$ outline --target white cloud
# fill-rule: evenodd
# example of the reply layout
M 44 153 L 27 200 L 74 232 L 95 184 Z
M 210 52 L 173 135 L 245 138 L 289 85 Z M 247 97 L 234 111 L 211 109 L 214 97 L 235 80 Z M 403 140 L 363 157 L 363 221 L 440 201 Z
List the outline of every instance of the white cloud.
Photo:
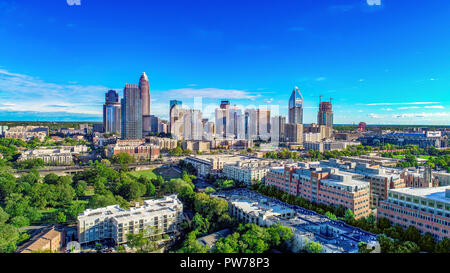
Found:
M 412 109 L 416 109 L 421 108 L 416 106 L 412 106 L 410 107 L 400 107 L 397 109 L 403 110 Z
M 426 106 L 423 108 L 434 109 L 444 109 L 445 107 L 441 105 L 436 105 L 438 106 Z
M 165 91 L 163 91 L 162 97 L 167 97 L 177 99 L 189 97 L 188 98 L 200 97 L 204 99 L 247 99 L 254 100 L 262 95 L 254 95 L 247 91 L 242 90 L 230 89 L 208 88 L 197 89 L 189 88 L 184 88 L 182 89 L 176 89 Z
M 34 77 L 28 75 L 13 73 L 0 68 L 0 110 L 13 111 L 57 112 L 62 111 L 70 113 L 101 115 L 102 111 L 101 106 L 103 103 L 105 93 L 109 88 L 103 86 L 83 85 L 73 83 L 65 85 L 46 82 Z
M 326 79 L 326 77 L 320 77 L 316 78 L 316 81 L 325 81 Z
M 382 115 L 371 113 L 367 115 L 372 118 L 379 119 L 383 118 L 385 116 Z
M 391 105 L 419 105 L 434 104 L 438 104 L 441 102 L 408 102 L 392 103 L 388 103 L 384 102 L 382 103 L 375 103 L 365 104 L 368 106 L 374 106 Z
M 380 110 L 385 111 L 393 111 L 393 109 L 391 108 L 383 108 Z
M 431 113 L 427 113 L 423 112 L 421 113 L 414 113 L 396 114 L 391 116 L 394 118 L 415 118 L 432 117 L 449 117 L 450 115 L 450 113 L 449 112 Z

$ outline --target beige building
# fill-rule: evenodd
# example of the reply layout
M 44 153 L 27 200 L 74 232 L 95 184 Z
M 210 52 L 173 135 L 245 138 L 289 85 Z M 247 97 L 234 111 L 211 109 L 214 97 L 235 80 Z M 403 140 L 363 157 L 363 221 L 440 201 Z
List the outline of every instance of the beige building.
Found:
M 194 152 L 209 152 L 210 150 L 211 142 L 207 141 L 183 141 L 181 144 L 183 150 L 190 150 Z
M 88 152 L 88 147 L 84 145 L 77 146 L 68 146 L 60 148 L 54 149 L 37 149 L 27 150 L 22 152 L 20 157 L 19 157 L 18 161 L 23 161 L 33 159 L 42 159 L 46 165 L 55 165 L 59 166 L 70 165 L 73 163 L 73 156 L 77 154 L 84 153 Z
M 289 123 L 285 125 L 285 142 L 297 144 L 301 144 L 303 141 L 303 124 L 293 123 Z
M 151 144 L 158 146 L 162 149 L 167 149 L 171 150 L 177 148 L 177 145 L 178 141 L 174 139 L 167 138 L 149 137 L 150 143 Z
M 249 158 L 239 155 L 231 155 L 221 154 L 219 155 L 200 155 L 190 156 L 184 159 L 184 162 L 192 164 L 197 171 L 199 177 L 205 177 L 209 175 L 209 174 L 214 175 L 221 175 L 224 167 L 227 164 L 234 164 L 239 161 L 242 161 Z
M 239 161 L 234 164 L 226 164 L 223 169 L 223 176 L 229 179 L 236 181 L 242 181 L 247 185 L 251 185 L 255 180 L 264 182 L 263 181 L 266 175 L 269 171 L 271 167 L 280 166 L 282 165 L 270 160 L 254 159 L 249 159 L 247 160 Z
M 27 141 L 34 138 L 38 138 L 41 142 L 42 141 L 49 135 L 49 128 L 47 127 L 33 126 L 18 126 L 10 128 L 9 129 L 9 130 L 5 132 L 5 138 L 21 139 L 22 140 Z
M 47 251 L 56 252 L 60 251 L 62 244 L 62 232 L 56 230 L 52 227 L 51 229 L 47 229 L 35 236 L 26 243 L 18 248 L 17 253 L 27 253 L 42 252 Z

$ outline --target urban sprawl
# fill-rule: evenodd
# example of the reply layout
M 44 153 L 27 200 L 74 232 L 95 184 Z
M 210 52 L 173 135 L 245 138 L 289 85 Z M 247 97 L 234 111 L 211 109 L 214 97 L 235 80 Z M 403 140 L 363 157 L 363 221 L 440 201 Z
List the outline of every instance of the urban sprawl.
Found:
M 303 97 L 299 88 L 295 87 L 287 103 L 288 117 L 272 114 L 270 109 L 242 109 L 227 100 L 218 102 L 214 120 L 203 118 L 201 110 L 186 108 L 181 100 L 172 100 L 168 106 L 169 121 L 151 114 L 150 86 L 148 76 L 143 72 L 138 84 L 126 84 L 121 100 L 116 90 L 106 92 L 102 123 L 78 124 L 76 128 L 56 128 L 53 124 L 11 126 L 0 124 L 0 252 L 36 253 L 49 252 L 109 252 L 156 253 L 171 252 L 194 253 L 265 253 L 269 252 L 322 253 L 381 253 L 450 252 L 450 172 L 449 127 L 427 127 L 413 126 L 390 129 L 385 126 L 369 126 L 362 122 L 355 126 L 333 126 L 333 100 L 325 101 L 320 98 L 317 123 L 303 124 Z

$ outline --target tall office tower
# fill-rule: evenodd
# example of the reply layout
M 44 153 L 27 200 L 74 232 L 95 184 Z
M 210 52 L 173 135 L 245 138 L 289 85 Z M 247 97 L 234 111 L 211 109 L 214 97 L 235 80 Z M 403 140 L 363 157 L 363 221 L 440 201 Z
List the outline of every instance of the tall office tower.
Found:
M 170 110 L 170 132 L 174 138 L 179 139 L 183 138 L 184 126 L 184 118 L 183 120 L 184 112 L 185 108 L 184 110 L 180 105 L 174 104 Z
M 141 93 L 138 85 L 130 84 L 126 84 L 123 97 L 121 101 L 121 113 L 122 117 L 121 132 L 122 130 L 121 137 L 123 139 L 142 139 L 142 102 Z
M 183 106 L 182 105 L 182 101 L 174 100 L 170 100 L 170 106 L 169 110 L 170 109 L 175 105 Z
M 258 136 L 258 119 L 257 110 L 255 109 L 246 109 L 245 112 L 245 122 L 244 120 L 245 126 L 244 124 L 245 132 L 245 139 L 248 140 L 257 140 Z
M 215 127 L 215 123 L 213 122 L 208 121 L 203 123 L 204 128 L 203 131 L 203 136 L 204 140 L 208 141 L 212 141 L 214 138 L 216 131 Z
M 203 138 L 203 132 L 202 113 L 200 110 L 186 109 L 184 111 L 183 121 L 184 125 L 183 138 L 185 140 L 202 140 Z
M 175 123 L 177 117 L 172 117 L 173 108 L 174 109 L 176 108 L 181 109 L 182 107 L 182 101 L 175 100 L 171 100 L 170 102 L 169 115 L 169 127 L 168 129 L 169 133 L 173 134 L 172 131 L 173 124 Z M 177 109 L 176 113 L 178 111 Z
M 332 106 L 331 102 L 321 102 L 319 106 L 318 119 L 318 124 L 320 125 L 324 125 L 331 128 L 333 127 L 333 115 Z
M 160 118 L 154 115 L 150 115 L 150 128 L 151 133 L 159 133 L 160 131 L 160 125 L 161 121 Z
M 113 90 L 109 90 L 105 95 L 105 103 L 103 107 L 103 128 L 105 133 L 111 134 L 120 133 L 121 131 L 121 105 L 119 101 L 119 96 L 117 92 Z
M 151 131 L 151 120 L 150 115 L 151 111 L 150 93 L 149 80 L 145 72 L 143 72 L 139 81 L 139 88 L 142 101 L 142 120 L 143 126 L 142 124 L 143 135 L 148 135 Z
M 262 140 L 266 141 L 269 140 L 270 136 L 270 121 L 271 123 L 270 113 L 271 113 L 269 109 L 257 109 L 257 127 L 258 137 Z
M 242 111 L 239 107 L 235 106 L 230 106 L 226 109 L 228 112 L 228 119 L 226 123 L 226 138 L 229 139 L 244 139 L 245 137 L 244 119 L 244 115 Z
M 276 116 L 271 119 L 271 142 L 274 143 L 278 143 L 284 141 L 285 132 L 286 118 L 287 117 L 280 116 Z
M 227 109 L 230 105 L 230 101 L 223 100 L 225 101 L 221 101 L 221 105 L 220 106 L 221 109 Z
M 303 124 L 295 123 L 289 123 L 285 125 L 285 141 L 290 143 L 294 143 L 298 144 L 303 143 Z
M 215 115 L 216 131 L 217 136 L 221 138 L 226 138 L 227 132 L 227 121 L 229 117 L 229 113 L 228 109 L 217 108 L 215 111 Z
M 303 124 L 303 98 L 300 92 L 298 87 L 296 86 L 293 91 L 291 96 L 289 100 L 289 123 L 294 123 Z
M 174 138 L 180 140 L 203 140 L 203 131 L 202 112 L 199 110 L 188 109 L 184 109 L 176 105 L 172 109 L 171 113 L 172 117 L 171 126 L 172 131 L 171 133 Z

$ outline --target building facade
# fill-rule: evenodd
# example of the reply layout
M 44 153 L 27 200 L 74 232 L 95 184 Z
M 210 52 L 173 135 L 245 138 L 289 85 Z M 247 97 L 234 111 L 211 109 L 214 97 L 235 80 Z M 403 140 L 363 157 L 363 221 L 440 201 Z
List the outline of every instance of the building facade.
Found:
M 428 232 L 432 234 L 436 240 L 440 240 L 450 237 L 450 186 L 445 187 L 425 188 L 408 188 L 389 190 L 388 197 L 386 201 L 381 201 L 377 211 L 377 216 L 386 218 L 394 224 L 398 224 L 405 228 L 409 226 L 414 226 L 423 234 Z
M 77 227 L 79 243 L 83 245 L 90 243 L 106 241 L 112 241 L 116 244 L 119 245 L 127 242 L 127 233 L 135 233 L 142 231 L 147 235 L 168 234 L 176 233 L 179 229 L 179 225 L 184 220 L 183 211 L 183 205 L 176 195 L 171 195 L 161 199 L 144 201 L 144 205 L 125 210 L 116 205 L 102 208 L 86 210 L 77 217 Z
M 296 86 L 292 92 L 291 96 L 289 100 L 289 120 L 288 120 L 290 124 L 303 124 L 303 98 L 301 93 L 300 92 L 298 87 Z
M 295 196 L 300 196 L 312 202 L 338 206 L 340 205 L 353 211 L 356 219 L 370 215 L 370 184 L 363 181 L 354 179 L 352 175 L 339 172 L 337 169 L 330 168 L 310 167 L 307 163 L 302 167 L 272 168 L 266 176 L 265 180 L 265 184 L 271 186 Z
M 142 117 L 142 102 L 141 93 L 138 86 L 131 84 L 127 84 L 124 90 L 124 95 L 121 101 L 121 114 L 122 118 L 121 129 L 121 138 L 125 140 L 130 139 L 142 139 L 143 126 Z
M 110 134 L 121 133 L 121 106 L 118 93 L 114 90 L 109 90 L 105 95 L 105 103 L 103 107 L 103 132 Z

